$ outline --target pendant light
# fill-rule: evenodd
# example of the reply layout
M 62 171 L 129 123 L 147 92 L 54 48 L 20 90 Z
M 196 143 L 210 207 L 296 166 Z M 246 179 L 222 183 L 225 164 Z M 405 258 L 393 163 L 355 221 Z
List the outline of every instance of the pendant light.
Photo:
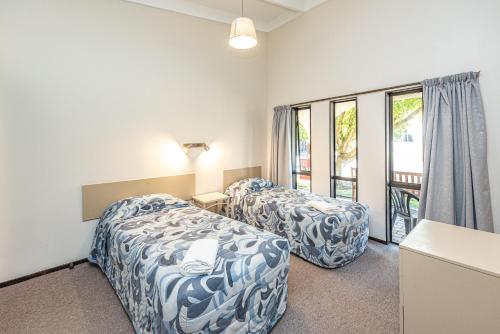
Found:
M 244 17 L 243 12 L 243 0 L 241 2 L 241 17 L 236 18 L 232 23 L 231 27 L 229 43 L 231 47 L 238 49 L 248 49 L 253 47 L 257 44 L 257 40 L 256 33 L 253 21 L 249 17 Z

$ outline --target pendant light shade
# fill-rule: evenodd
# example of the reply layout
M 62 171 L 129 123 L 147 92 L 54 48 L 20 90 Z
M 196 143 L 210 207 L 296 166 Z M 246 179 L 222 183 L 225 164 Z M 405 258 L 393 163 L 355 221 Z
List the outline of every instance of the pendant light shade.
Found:
M 257 44 L 257 40 L 255 27 L 253 22 L 249 17 L 244 17 L 243 10 L 243 0 L 241 2 L 241 17 L 235 19 L 232 23 L 231 27 L 229 43 L 231 47 L 238 49 L 248 49 L 253 47 Z
M 244 17 L 239 17 L 232 22 L 230 36 L 229 44 L 234 48 L 239 49 L 248 49 L 254 47 L 257 43 L 256 33 L 255 28 L 253 22 L 250 18 Z

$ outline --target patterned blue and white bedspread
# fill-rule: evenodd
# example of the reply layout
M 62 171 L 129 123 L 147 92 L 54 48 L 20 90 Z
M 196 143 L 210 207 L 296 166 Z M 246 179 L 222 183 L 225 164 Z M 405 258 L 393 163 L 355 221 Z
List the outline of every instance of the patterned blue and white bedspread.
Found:
M 350 262 L 363 253 L 366 248 L 368 239 L 369 211 L 368 207 L 359 203 L 339 200 L 298 190 L 276 186 L 270 181 L 259 178 L 252 178 L 238 181 L 228 187 L 225 193 L 230 196 L 227 211 L 227 216 L 274 233 L 288 239 L 293 253 L 319 266 L 330 268 L 340 267 Z M 312 200 L 326 201 L 335 205 L 336 209 L 332 214 L 325 214 L 307 205 Z
M 222 216 L 198 208 L 188 203 L 165 194 L 130 198 L 116 202 L 105 211 L 98 224 L 89 260 L 99 265 L 107 276 L 129 316 L 137 333 L 267 333 L 283 315 L 287 301 L 287 284 L 289 265 L 289 242 L 275 235 Z M 211 275 L 188 277 L 181 275 L 179 265 L 193 241 L 203 238 L 216 238 L 220 241 L 215 269 Z

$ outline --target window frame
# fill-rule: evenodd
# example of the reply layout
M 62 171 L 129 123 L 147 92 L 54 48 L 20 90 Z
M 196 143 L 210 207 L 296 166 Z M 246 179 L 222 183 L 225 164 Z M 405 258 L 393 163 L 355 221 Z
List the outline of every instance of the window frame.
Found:
M 311 104 L 308 105 L 304 105 L 292 108 L 292 119 L 291 130 L 292 138 L 291 142 L 292 170 L 292 188 L 297 190 L 297 175 L 305 175 L 309 176 L 310 180 L 310 191 L 312 194 L 312 119 Z M 310 146 L 310 170 L 309 172 L 297 170 L 296 160 L 297 162 L 297 154 L 299 153 L 298 144 L 299 144 L 298 139 L 298 110 L 309 110 L 309 128 L 310 140 L 309 138 Z
M 358 157 L 359 154 L 358 137 L 359 120 L 358 115 L 358 101 L 357 96 L 348 98 L 333 100 L 330 101 L 330 170 L 330 197 L 337 198 L 336 189 L 336 181 L 347 181 L 351 182 L 357 186 L 355 186 L 356 192 L 355 201 L 358 202 L 359 193 L 358 170 L 359 170 Z M 336 130 L 335 113 L 336 113 L 335 104 L 344 102 L 355 102 L 356 132 L 356 177 L 352 177 L 336 176 L 336 161 L 335 157 L 336 149 L 335 135 Z
M 422 185 L 415 185 L 415 184 L 393 181 L 394 172 L 393 167 L 393 101 L 394 97 L 404 95 L 415 93 L 422 93 L 422 114 L 424 110 L 423 86 L 418 87 L 412 87 L 400 90 L 386 91 L 386 244 L 390 243 L 398 245 L 398 243 L 394 242 L 392 236 L 393 233 L 391 212 L 392 212 L 391 187 L 414 190 L 420 190 Z

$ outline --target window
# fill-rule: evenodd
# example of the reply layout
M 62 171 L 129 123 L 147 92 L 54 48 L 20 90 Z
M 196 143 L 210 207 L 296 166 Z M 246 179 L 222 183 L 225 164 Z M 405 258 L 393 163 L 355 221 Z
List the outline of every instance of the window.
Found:
M 331 150 L 331 196 L 336 198 L 355 201 L 357 200 L 357 125 L 357 101 L 355 100 L 335 101 L 331 103 L 331 123 L 330 128 Z
M 293 109 L 292 120 L 292 125 L 293 129 L 292 134 L 292 157 L 294 157 L 292 164 L 293 164 L 293 188 L 311 192 L 311 111 L 310 106 L 306 107 L 302 107 Z
M 391 242 L 400 243 L 409 232 L 414 228 L 417 221 L 417 217 L 423 166 L 423 151 L 422 146 L 423 108 L 422 89 L 410 90 L 412 91 L 394 92 L 388 94 L 388 128 L 387 135 L 389 158 L 388 169 L 388 194 L 390 238 Z

